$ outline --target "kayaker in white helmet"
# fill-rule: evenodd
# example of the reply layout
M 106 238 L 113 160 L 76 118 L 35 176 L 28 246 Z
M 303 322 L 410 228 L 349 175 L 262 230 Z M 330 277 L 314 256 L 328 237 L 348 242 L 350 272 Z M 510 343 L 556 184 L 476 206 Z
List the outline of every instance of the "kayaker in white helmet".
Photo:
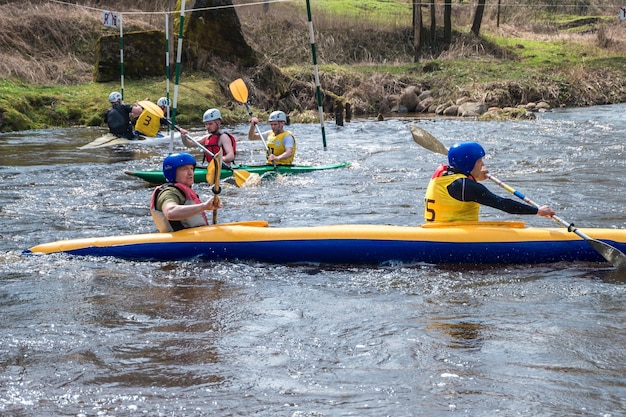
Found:
M 132 140 L 136 139 L 133 129 L 132 116 L 133 106 L 123 103 L 121 92 L 114 91 L 109 94 L 109 101 L 111 105 L 104 117 L 104 124 L 108 127 L 110 132 L 115 136 Z
M 236 155 L 236 140 L 234 136 L 228 132 L 220 130 L 222 121 L 220 111 L 214 107 L 206 111 L 203 115 L 203 121 L 208 134 L 197 141 L 215 156 L 222 149 L 222 162 L 229 166 L 234 162 Z M 186 138 L 187 131 L 181 130 L 184 145 L 188 147 L 198 146 Z M 213 159 L 213 155 L 205 153 L 205 158 L 207 162 Z
M 248 136 L 249 140 L 258 140 L 263 139 L 268 149 L 267 164 L 288 165 L 292 164 L 296 153 L 296 141 L 294 135 L 289 131 L 285 131 L 284 127 L 287 122 L 286 114 L 282 111 L 273 111 L 269 117 L 269 122 L 271 129 L 264 132 L 257 132 L 256 126 L 259 122 L 258 118 L 254 117 L 251 118 Z

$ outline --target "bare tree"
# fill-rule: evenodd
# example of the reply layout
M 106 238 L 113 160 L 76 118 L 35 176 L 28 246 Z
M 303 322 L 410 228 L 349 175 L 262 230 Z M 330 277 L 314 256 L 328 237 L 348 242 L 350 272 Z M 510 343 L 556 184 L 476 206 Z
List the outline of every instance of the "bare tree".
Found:
M 435 45 L 436 39 L 436 13 L 435 4 L 434 0 L 430 1 L 430 43 L 431 45 Z
M 413 4 L 413 24 L 414 46 L 414 62 L 419 62 L 419 57 L 423 42 L 422 39 L 422 21 L 421 0 L 415 0 Z
M 479 36 L 480 28 L 481 28 L 482 20 L 484 12 L 485 4 L 485 0 L 478 0 L 478 2 L 475 11 L 472 27 L 471 26 L 471 31 L 474 35 Z
M 451 21 L 452 7 L 451 0 L 444 0 L 444 42 L 446 45 L 450 45 L 452 41 L 452 26 Z

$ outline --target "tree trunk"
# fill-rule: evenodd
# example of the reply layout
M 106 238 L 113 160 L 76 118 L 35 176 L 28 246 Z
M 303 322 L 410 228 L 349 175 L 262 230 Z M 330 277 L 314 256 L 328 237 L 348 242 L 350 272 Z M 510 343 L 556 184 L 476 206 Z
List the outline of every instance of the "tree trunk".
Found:
M 478 3 L 476 7 L 473 22 L 471 29 L 471 31 L 475 36 L 479 36 L 485 5 L 485 0 L 478 0 Z
M 419 62 L 419 58 L 422 46 L 422 19 L 421 4 L 421 0 L 416 0 L 413 4 L 413 23 L 414 45 L 414 61 L 415 63 Z
M 451 0 L 445 0 L 444 5 L 444 45 L 450 45 L 452 41 L 452 32 L 451 17 L 451 13 L 452 9 Z
M 434 46 L 436 42 L 436 13 L 435 2 L 431 0 L 430 7 L 430 43 L 433 47 Z
M 198 9 L 185 18 L 184 38 L 188 46 L 185 50 L 187 59 L 194 68 L 200 70 L 207 69 L 207 64 L 216 57 L 225 61 L 248 67 L 255 66 L 258 62 L 257 54 L 246 42 L 241 29 L 241 24 L 233 5 L 232 0 L 194 0 L 188 2 L 189 9 Z

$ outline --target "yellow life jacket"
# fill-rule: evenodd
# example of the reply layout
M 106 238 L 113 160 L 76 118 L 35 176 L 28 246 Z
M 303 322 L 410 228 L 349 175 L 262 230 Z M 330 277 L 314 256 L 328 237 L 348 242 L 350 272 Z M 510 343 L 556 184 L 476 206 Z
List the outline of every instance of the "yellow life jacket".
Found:
M 268 136 L 267 143 L 270 153 L 277 156 L 283 154 L 286 150 L 283 140 L 285 136 L 289 135 L 293 135 L 290 131 L 285 131 L 276 136 L 272 131 Z M 277 165 L 288 165 L 292 164 L 294 158 L 296 153 L 296 141 L 294 136 L 294 144 L 292 153 L 291 157 L 283 160 L 279 160 L 275 161 Z M 271 164 L 272 162 L 268 160 L 267 163 Z
M 455 199 L 448 192 L 447 187 L 456 180 L 462 178 L 468 178 L 463 174 L 456 174 L 441 176 L 444 170 L 438 169 L 428 185 L 425 196 L 424 209 L 424 217 L 426 222 L 448 222 L 471 221 L 478 221 L 479 216 L 480 204 L 475 202 L 466 202 Z
M 137 119 L 135 123 L 135 130 L 141 134 L 150 137 L 154 137 L 158 134 L 160 127 L 161 120 L 146 110 L 144 110 Z

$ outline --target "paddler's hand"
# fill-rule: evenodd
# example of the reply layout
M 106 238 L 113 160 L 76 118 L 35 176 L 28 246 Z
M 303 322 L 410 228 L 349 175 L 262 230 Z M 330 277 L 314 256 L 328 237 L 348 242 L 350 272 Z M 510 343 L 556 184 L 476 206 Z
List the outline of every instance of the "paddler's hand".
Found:
M 222 208 L 222 204 L 220 199 L 219 201 L 219 198 L 217 204 L 215 204 L 214 199 L 212 196 L 211 198 L 204 203 L 203 202 L 204 210 L 212 211 L 215 210 Z
M 556 214 L 554 210 L 550 207 L 546 205 L 539 207 L 538 210 L 537 214 L 538 216 L 547 217 L 551 217 L 555 215 Z

